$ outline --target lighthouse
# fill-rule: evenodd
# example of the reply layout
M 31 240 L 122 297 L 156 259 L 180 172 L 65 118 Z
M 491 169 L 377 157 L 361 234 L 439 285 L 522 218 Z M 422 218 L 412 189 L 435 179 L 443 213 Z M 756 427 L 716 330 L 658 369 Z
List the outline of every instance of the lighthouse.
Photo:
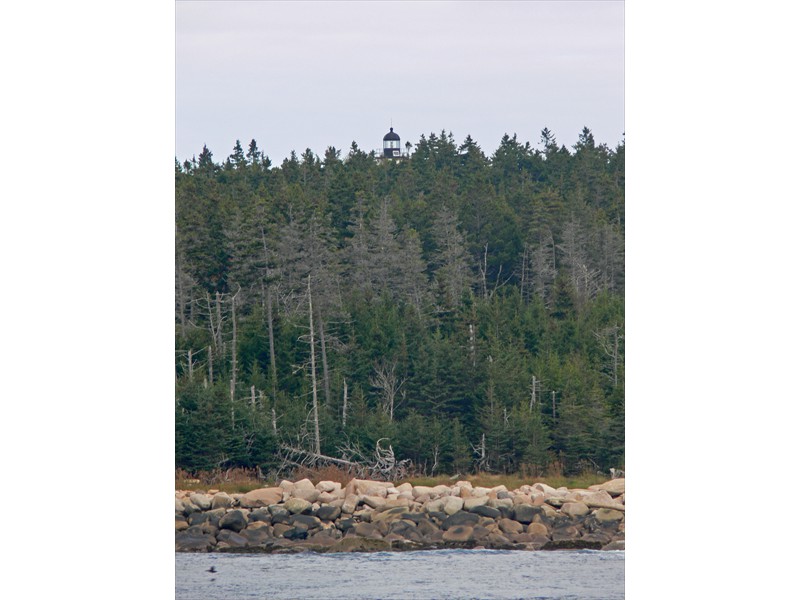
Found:
M 393 127 L 390 127 L 390 131 L 383 137 L 383 157 L 386 158 L 400 157 L 401 153 L 400 138 L 398 134 L 393 131 Z

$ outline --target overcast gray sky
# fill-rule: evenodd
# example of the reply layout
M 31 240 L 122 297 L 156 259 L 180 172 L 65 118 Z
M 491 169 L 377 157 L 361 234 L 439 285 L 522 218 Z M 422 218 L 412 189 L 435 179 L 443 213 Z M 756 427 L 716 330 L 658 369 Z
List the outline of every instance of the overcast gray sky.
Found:
M 277 165 L 294 149 L 299 154 L 307 148 L 321 156 L 329 144 L 346 152 L 353 140 L 364 150 L 379 148 L 391 122 L 404 143 L 433 132 L 451 131 L 459 144 L 469 133 L 488 155 L 496 149 L 504 132 L 538 146 L 541 129 L 548 127 L 562 145 L 573 146 L 584 124 L 593 131 L 596 141 L 613 147 L 624 138 L 624 3 L 620 1 L 439 2 L 321 2 L 203 1 L 179 0 L 176 6 L 176 155 L 182 162 L 208 145 L 218 163 L 229 155 L 237 138 L 245 147 L 252 137 Z

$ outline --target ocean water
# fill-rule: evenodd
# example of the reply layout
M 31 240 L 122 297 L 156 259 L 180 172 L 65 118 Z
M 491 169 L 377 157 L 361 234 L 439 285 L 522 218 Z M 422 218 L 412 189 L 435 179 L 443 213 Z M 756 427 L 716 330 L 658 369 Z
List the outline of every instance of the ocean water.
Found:
M 176 600 L 231 600 L 248 599 L 271 600 L 389 600 L 393 599 L 412 600 L 524 599 L 529 600 L 615 600 L 624 598 L 624 551 L 509 551 L 487 550 L 433 550 L 419 552 L 267 554 L 176 553 Z

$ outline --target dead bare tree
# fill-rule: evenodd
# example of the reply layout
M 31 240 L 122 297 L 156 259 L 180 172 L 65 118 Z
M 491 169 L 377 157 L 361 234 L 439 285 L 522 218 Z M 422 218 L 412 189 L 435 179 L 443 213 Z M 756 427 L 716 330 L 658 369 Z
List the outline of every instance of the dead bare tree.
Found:
M 393 421 L 394 410 L 397 404 L 396 401 L 397 396 L 406 380 L 398 377 L 396 373 L 397 361 L 394 360 L 389 363 L 382 361 L 378 364 L 374 366 L 375 373 L 370 379 L 370 385 L 378 389 L 381 397 L 381 403 L 383 411 L 389 416 L 389 422 Z
M 602 350 L 610 360 L 610 364 L 611 378 L 615 388 L 618 384 L 618 368 L 621 360 L 620 351 L 620 343 L 623 339 L 622 328 L 615 324 L 594 332 L 595 337 L 598 341 Z
M 311 286 L 311 276 L 309 273 L 308 278 L 308 296 L 309 318 L 310 350 L 310 361 L 312 385 L 312 398 L 314 433 L 314 446 L 316 454 L 321 454 L 319 423 L 319 417 L 317 391 L 314 336 L 313 310 Z

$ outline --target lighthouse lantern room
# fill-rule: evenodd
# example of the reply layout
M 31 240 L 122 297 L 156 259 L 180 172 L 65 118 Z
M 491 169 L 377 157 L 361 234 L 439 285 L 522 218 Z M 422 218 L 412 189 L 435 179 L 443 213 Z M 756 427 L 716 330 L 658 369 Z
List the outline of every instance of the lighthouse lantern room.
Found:
M 401 155 L 400 138 L 398 134 L 393 131 L 393 127 L 390 127 L 390 131 L 383 137 L 383 156 L 386 158 L 400 157 Z

